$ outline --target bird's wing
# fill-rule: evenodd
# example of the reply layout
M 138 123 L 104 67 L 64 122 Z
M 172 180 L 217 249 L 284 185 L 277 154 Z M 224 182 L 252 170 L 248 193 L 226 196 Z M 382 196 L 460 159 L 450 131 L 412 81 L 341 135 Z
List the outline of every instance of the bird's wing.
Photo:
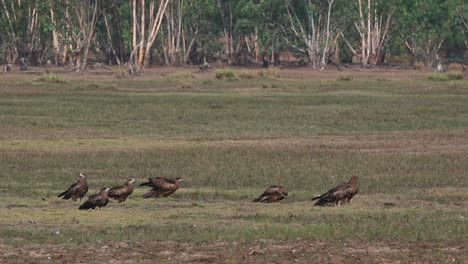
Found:
M 161 179 L 168 183 L 170 183 L 175 184 L 176 182 L 176 180 L 171 178 L 161 177 L 160 176 Z
M 81 186 L 80 182 L 75 182 L 77 183 L 72 184 L 69 188 L 67 192 L 71 194 L 73 194 L 79 192 L 80 188 L 81 190 Z
M 281 192 L 281 188 L 282 187 L 273 185 L 266 189 L 264 193 L 262 194 L 265 195 L 270 195 L 274 194 L 279 193 Z
M 111 188 L 108 193 L 108 196 L 113 197 L 118 197 L 123 195 L 127 193 L 128 192 L 128 188 L 125 186 L 117 186 L 112 188 Z
M 339 200 L 344 198 L 349 195 L 349 189 L 347 188 L 341 187 L 343 188 L 335 188 L 337 189 L 333 192 L 329 194 L 331 195 L 337 199 Z
M 286 195 L 287 197 L 287 191 L 286 194 L 282 194 L 281 190 L 281 186 L 280 186 L 273 185 L 268 188 L 258 197 L 253 200 L 255 202 L 264 201 L 267 199 L 269 199 L 275 195 L 279 195 L 283 196 Z
M 160 177 L 158 177 L 152 182 L 154 183 L 154 187 L 155 189 L 168 190 L 173 190 L 178 188 L 176 184 L 172 179 Z
M 93 204 L 96 204 L 103 200 L 103 197 L 99 194 L 95 194 L 90 196 L 89 195 L 88 202 L 89 202 Z

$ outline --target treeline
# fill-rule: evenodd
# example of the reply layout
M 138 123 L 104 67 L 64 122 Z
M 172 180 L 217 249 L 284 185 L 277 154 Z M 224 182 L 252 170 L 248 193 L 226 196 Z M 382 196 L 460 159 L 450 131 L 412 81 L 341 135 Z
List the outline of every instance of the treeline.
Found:
M 90 60 L 110 64 L 128 64 L 140 71 L 147 65 L 156 64 L 174 65 L 200 64 L 206 61 L 221 61 L 227 64 L 239 65 L 260 64 L 281 64 L 281 54 L 293 54 L 299 64 L 321 69 L 330 63 L 339 64 L 357 60 L 365 67 L 383 64 L 388 57 L 405 56 L 415 63 L 422 63 L 433 68 L 441 49 L 462 53 L 468 48 L 468 6 L 464 0 L 158 0 L 0 0 L 0 63 L 18 63 L 22 57 L 32 65 L 43 65 L 47 63 L 58 65 L 69 65 L 78 70 L 84 69 Z

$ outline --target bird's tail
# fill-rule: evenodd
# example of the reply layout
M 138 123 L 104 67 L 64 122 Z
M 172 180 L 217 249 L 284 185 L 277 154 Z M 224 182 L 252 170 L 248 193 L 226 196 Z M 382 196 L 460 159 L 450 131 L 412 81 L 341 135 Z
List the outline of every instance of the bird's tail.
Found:
M 266 197 L 267 196 L 260 196 L 256 198 L 251 202 L 263 202 Z
M 144 198 L 150 198 L 155 196 L 155 194 L 154 190 L 150 190 L 150 191 L 144 194 L 143 197 Z
M 61 193 L 58 195 L 56 196 L 58 197 L 62 197 L 63 196 L 62 200 L 63 199 L 69 199 L 72 197 L 68 195 L 67 194 L 68 190 L 66 191 L 65 191 Z
M 323 193 L 322 195 L 317 196 L 311 199 L 312 201 L 315 200 L 319 199 L 323 197 Z
M 146 182 L 139 185 L 140 186 L 152 186 L 151 182 Z
M 317 201 L 314 205 L 315 206 L 322 206 L 328 203 L 327 202 L 327 201 L 321 199 Z
M 82 204 L 79 208 L 81 210 L 94 209 L 93 205 L 87 201 L 86 202 Z

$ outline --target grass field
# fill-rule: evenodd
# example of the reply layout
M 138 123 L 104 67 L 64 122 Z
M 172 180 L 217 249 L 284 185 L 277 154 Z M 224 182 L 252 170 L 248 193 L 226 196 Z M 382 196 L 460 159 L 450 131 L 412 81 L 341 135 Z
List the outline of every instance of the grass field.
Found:
M 65 73 L 49 76 L 14 73 L 0 76 L 0 263 L 124 262 L 215 263 L 287 263 L 292 262 L 315 263 L 409 263 L 467 263 L 468 258 L 468 81 L 464 80 L 432 81 L 424 71 L 310 71 L 306 69 L 283 69 L 272 74 L 259 70 L 234 69 L 242 77 L 218 80 L 213 72 L 200 74 L 193 68 L 154 68 L 137 77 L 119 78 L 111 71 L 91 71 L 85 74 Z M 87 173 L 91 194 L 102 188 L 122 184 L 128 176 L 135 178 L 139 184 L 151 176 L 184 177 L 182 187 L 172 197 L 154 200 L 141 198 L 146 188 L 137 188 L 124 205 L 112 202 L 102 210 L 85 212 L 77 210 L 78 203 L 59 199 L 55 196 L 75 181 L 80 171 Z M 360 191 L 349 206 L 314 208 L 310 198 L 351 177 L 358 174 Z M 256 204 L 249 202 L 271 184 L 281 184 L 288 187 L 290 195 L 286 201 L 276 204 Z

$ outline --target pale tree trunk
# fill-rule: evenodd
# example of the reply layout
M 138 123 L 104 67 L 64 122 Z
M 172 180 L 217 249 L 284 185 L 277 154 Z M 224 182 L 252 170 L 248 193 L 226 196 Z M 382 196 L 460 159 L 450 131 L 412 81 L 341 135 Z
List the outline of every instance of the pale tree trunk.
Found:
M 16 23 L 16 17 L 13 16 L 17 13 L 12 2 L 11 9 L 12 7 L 11 13 L 13 14 L 10 14 L 9 7 L 6 5 L 5 0 L 2 0 L 3 7 L 4 9 L 5 15 L 7 18 L 8 23 L 12 40 L 10 44 L 9 51 L 10 49 L 10 55 L 8 58 L 8 63 L 14 63 L 18 58 L 17 39 L 15 30 L 13 24 Z
M 4 33 L 6 46 L 4 50 L 6 57 L 8 63 L 16 63 L 20 57 L 24 58 L 26 62 L 37 63 L 41 64 L 47 50 L 48 40 L 44 38 L 42 41 L 38 25 L 38 18 L 47 14 L 45 13 L 39 13 L 43 11 L 40 7 L 39 1 L 22 1 L 20 0 L 12 1 L 0 0 L 0 13 L 4 14 L 3 18 L 5 19 L 6 25 L 6 32 Z
M 361 43 L 359 52 L 351 46 L 351 44 L 345 39 L 347 44 L 355 55 L 360 57 L 362 67 L 367 67 L 376 65 L 381 57 L 383 48 L 386 43 L 391 20 L 393 16 L 392 10 L 385 14 L 378 14 L 377 8 L 374 8 L 374 14 L 372 17 L 372 9 L 371 0 L 367 0 L 367 12 L 364 16 L 363 8 L 361 0 L 358 0 L 359 23 L 355 22 L 355 26 L 359 34 Z
M 93 5 L 92 2 L 94 2 L 90 0 L 88 1 L 80 1 L 79 6 L 75 7 L 75 13 L 79 28 L 79 34 L 72 34 L 73 38 L 77 46 L 77 56 L 76 58 L 77 70 L 84 70 L 86 67 L 88 54 L 92 39 L 95 33 L 98 17 L 98 1 L 95 0 Z
M 226 54 L 228 64 L 232 64 L 234 52 L 233 39 L 232 33 L 233 29 L 232 30 L 233 24 L 232 9 L 231 2 L 228 2 L 227 7 L 229 14 L 226 14 L 225 6 L 221 3 L 221 0 L 217 0 L 217 2 L 218 8 L 220 12 L 223 25 L 224 44 L 225 50 L 225 56 Z
M 98 5 L 99 1 L 95 0 L 91 0 L 71 2 L 66 0 L 64 14 L 62 23 L 67 34 L 66 36 L 57 35 L 59 43 L 58 46 L 63 45 L 63 50 L 61 51 L 61 55 L 64 61 L 68 57 L 72 66 L 74 67 L 76 71 L 84 70 L 86 68 L 89 50 L 95 33 L 99 14 L 99 10 Z M 59 7 L 51 5 L 51 17 L 54 12 L 54 9 Z M 55 51 L 58 52 L 59 48 Z
M 145 0 L 140 0 L 140 11 L 141 16 L 140 29 L 140 37 L 143 42 L 145 39 L 145 27 L 146 23 L 145 18 Z M 140 45 L 138 55 L 138 61 L 137 65 L 139 65 L 138 70 L 141 70 L 141 68 L 143 64 L 144 56 L 145 52 L 144 45 Z M 150 17 L 154 10 L 154 2 L 150 2 Z
M 326 40 L 322 58 L 321 67 L 322 71 L 324 69 L 327 63 L 328 49 L 329 48 L 328 45 L 330 34 L 330 19 L 331 7 L 334 1 L 335 0 L 328 0 L 328 8 L 327 21 Z
M 171 0 L 162 0 L 158 1 L 152 0 L 149 1 L 149 8 L 148 19 L 145 18 L 146 10 L 144 0 L 138 1 L 134 0 L 130 2 L 132 10 L 132 44 L 133 48 L 130 60 L 130 63 L 134 62 L 135 69 L 138 71 L 142 71 L 144 66 L 148 65 L 151 50 L 155 40 L 159 32 L 167 6 Z M 159 8 L 155 9 L 157 1 L 159 4 Z
M 57 25 L 55 17 L 55 14 L 52 2 L 51 0 L 50 5 L 50 16 L 51 22 L 53 26 L 52 33 L 52 41 L 54 53 L 54 63 L 56 66 L 59 65 L 59 61 L 63 61 L 61 58 L 60 46 L 59 37 L 59 33 L 57 29 Z
M 444 42 L 443 38 L 438 39 L 434 37 L 431 37 L 421 45 L 416 45 L 410 41 L 405 41 L 406 46 L 410 52 L 413 58 L 413 63 L 423 62 L 426 67 L 435 67 L 437 59 L 437 55 L 441 47 Z
M 104 12 L 103 14 L 104 22 L 106 29 L 107 39 L 109 47 L 108 47 L 112 53 L 112 55 L 114 58 L 117 64 L 118 65 L 120 66 L 121 65 L 121 61 L 119 57 L 115 51 L 113 44 L 112 35 L 110 31 L 110 27 L 107 18 L 107 14 Z
M 293 12 L 287 0 L 284 1 L 287 8 L 287 12 L 289 20 L 289 26 L 298 40 L 299 40 L 304 44 L 305 48 L 298 47 L 296 44 L 291 43 L 289 39 L 284 38 L 289 45 L 299 51 L 307 55 L 309 66 L 314 69 L 323 68 L 326 66 L 328 55 L 330 48 L 329 38 L 331 37 L 330 27 L 331 19 L 331 11 L 334 0 L 328 0 L 328 7 L 325 24 L 323 23 L 322 13 L 314 14 L 313 9 L 314 2 L 311 0 L 308 3 L 309 7 L 308 18 L 308 25 L 300 21 L 295 12 Z
M 182 0 L 173 1 L 166 11 L 164 21 L 166 26 L 165 37 L 162 43 L 165 59 L 165 63 L 173 65 L 181 62 L 183 56 L 181 56 L 181 42 L 184 38 L 181 38 L 182 32 L 183 12 L 182 12 L 184 1 Z
M 260 51 L 259 44 L 258 31 L 258 27 L 255 27 L 255 32 L 251 34 L 251 35 L 250 39 L 253 47 L 253 51 L 256 64 L 260 62 Z
M 240 39 L 242 40 L 238 42 L 236 49 L 236 54 L 241 54 L 244 46 L 247 48 L 247 51 L 251 61 L 252 61 L 257 64 L 261 62 L 259 60 L 260 56 L 259 52 L 258 33 L 258 29 L 259 28 L 255 27 L 255 31 L 252 33 L 248 35 L 242 36 L 244 37 Z

